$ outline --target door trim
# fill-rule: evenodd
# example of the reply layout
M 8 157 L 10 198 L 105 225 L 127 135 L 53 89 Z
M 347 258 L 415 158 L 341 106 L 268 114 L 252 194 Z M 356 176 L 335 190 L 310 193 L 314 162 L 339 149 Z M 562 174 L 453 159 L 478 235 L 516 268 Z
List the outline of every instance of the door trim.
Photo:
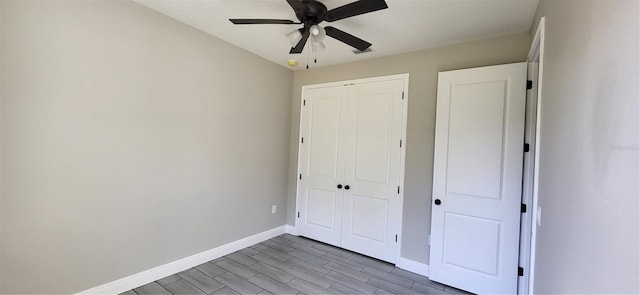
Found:
M 520 254 L 524 256 L 525 268 L 524 275 L 519 282 L 518 293 L 523 294 L 533 294 L 534 290 L 535 256 L 535 250 L 537 231 L 537 225 L 540 221 L 537 215 L 538 209 L 538 195 L 540 140 L 540 132 L 543 74 L 545 35 L 545 16 L 541 17 L 529 50 L 528 59 L 529 64 L 534 63 L 538 64 L 537 74 L 532 79 L 534 88 L 532 94 L 534 102 L 531 106 L 535 106 L 535 116 L 531 116 L 526 119 L 525 124 L 528 128 L 535 128 L 533 133 L 525 139 L 530 143 L 530 153 L 526 155 L 525 161 L 530 161 L 531 165 L 528 171 L 523 171 L 523 187 L 529 187 L 530 191 L 527 192 L 523 191 L 523 203 L 527 204 L 527 211 L 524 218 L 529 221 L 525 226 L 521 232 L 521 239 L 524 243 L 521 247 Z M 525 249 L 521 249 L 524 245 Z
M 535 158 L 534 156 L 536 148 L 535 141 L 535 136 L 536 128 L 535 124 L 536 112 L 536 90 L 538 82 L 537 77 L 537 63 L 529 61 L 527 64 L 527 80 L 532 81 L 532 88 L 527 90 L 526 96 L 525 125 L 524 143 L 529 145 L 529 152 L 523 154 L 522 193 L 522 202 L 525 206 L 526 210 L 521 216 L 520 234 L 519 265 L 524 270 L 523 275 L 518 277 L 518 294 L 524 294 L 528 293 L 529 287 L 529 280 L 530 262 L 531 240 L 532 212 L 534 207 L 532 205 L 532 182 L 528 180 L 533 178 L 534 169 L 533 167 Z
M 317 84 L 303 85 L 300 100 L 300 115 L 298 141 L 298 148 L 296 182 L 296 204 L 294 220 L 294 228 L 297 233 L 298 221 L 299 203 L 298 199 L 300 196 L 300 180 L 298 176 L 301 172 L 301 150 L 302 146 L 300 142 L 303 130 L 301 125 L 303 109 L 305 105 L 303 102 L 305 96 L 305 92 L 310 89 L 340 86 L 346 86 L 358 84 L 370 83 L 395 80 L 401 80 L 405 83 L 403 88 L 404 94 L 402 106 L 402 125 L 401 138 L 402 142 L 400 160 L 400 178 L 399 183 L 401 183 L 398 198 L 398 224 L 397 233 L 398 237 L 396 253 L 396 264 L 401 255 L 402 241 L 403 205 L 405 181 L 405 161 L 407 141 L 406 136 L 409 93 L 409 73 L 400 74 L 374 77 L 358 79 L 339 81 Z

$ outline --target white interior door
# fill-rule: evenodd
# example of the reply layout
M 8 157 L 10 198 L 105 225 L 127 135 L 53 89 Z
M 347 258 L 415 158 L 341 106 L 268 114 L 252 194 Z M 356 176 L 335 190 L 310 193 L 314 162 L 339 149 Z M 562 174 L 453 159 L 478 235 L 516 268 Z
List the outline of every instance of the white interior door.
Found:
M 310 89 L 305 92 L 305 106 L 301 114 L 301 163 L 300 188 L 298 200 L 299 206 L 297 229 L 299 234 L 333 245 L 341 246 L 341 238 L 343 214 L 343 190 L 336 187 L 344 181 L 344 162 L 345 151 L 348 90 L 346 86 L 337 87 Z
M 516 293 L 517 283 L 520 216 L 526 81 L 526 63 L 504 65 L 439 73 L 436 121 L 430 263 L 430 279 L 475 293 Z
M 399 188 L 401 161 L 402 117 L 402 94 L 404 87 L 404 80 L 393 80 L 382 82 L 357 84 L 349 88 L 349 95 L 345 175 L 344 202 L 342 246 L 347 249 L 393 263 L 396 259 L 399 206 Z

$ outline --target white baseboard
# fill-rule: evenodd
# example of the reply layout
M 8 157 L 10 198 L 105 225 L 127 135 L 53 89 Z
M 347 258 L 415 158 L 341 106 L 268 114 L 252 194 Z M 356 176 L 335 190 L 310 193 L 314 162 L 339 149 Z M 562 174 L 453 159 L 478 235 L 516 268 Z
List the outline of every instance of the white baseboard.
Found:
M 397 261 L 396 262 L 396 267 L 412 272 L 418 274 L 428 277 L 429 273 L 429 265 L 418 262 L 401 257 L 398 257 Z
M 183 271 L 209 261 L 223 256 L 264 241 L 285 233 L 288 226 L 283 225 L 242 239 L 222 245 L 218 247 L 202 252 L 144 271 L 134 274 L 130 276 L 79 292 L 78 294 L 118 294 L 163 278 L 172 274 Z
M 287 224 L 286 226 L 285 224 L 285 232 L 292 235 L 297 235 L 297 232 L 295 227 Z

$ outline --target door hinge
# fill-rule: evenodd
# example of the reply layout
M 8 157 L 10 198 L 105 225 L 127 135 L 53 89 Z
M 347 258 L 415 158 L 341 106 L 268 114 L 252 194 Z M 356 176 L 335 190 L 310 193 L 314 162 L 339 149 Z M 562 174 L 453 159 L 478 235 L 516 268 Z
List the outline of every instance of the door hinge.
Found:
M 526 205 L 527 204 L 521 204 L 521 213 L 526 213 L 526 207 L 527 209 Z
M 395 239 L 396 244 L 398 240 L 398 236 L 396 233 L 395 238 Z
M 397 189 L 398 194 L 400 194 L 400 186 L 398 186 Z
M 302 177 L 302 174 L 299 174 L 299 178 L 301 181 Z
M 429 235 L 428 238 L 428 245 L 431 245 L 431 235 Z
M 400 148 L 402 148 L 402 140 L 400 140 Z
M 299 219 L 300 215 L 300 212 L 297 212 L 297 216 Z
M 405 97 L 405 93 L 403 90 L 402 95 L 402 99 L 403 101 Z
M 524 152 L 529 152 L 530 150 L 530 145 L 527 143 L 525 143 L 524 146 Z
M 306 100 L 303 100 L 303 106 L 307 105 L 306 104 Z
M 518 276 L 524 276 L 524 269 L 522 267 L 518 267 Z
M 301 143 L 304 143 L 304 138 L 302 137 L 301 139 Z
M 532 80 L 527 80 L 526 89 L 528 90 L 533 88 L 533 84 Z

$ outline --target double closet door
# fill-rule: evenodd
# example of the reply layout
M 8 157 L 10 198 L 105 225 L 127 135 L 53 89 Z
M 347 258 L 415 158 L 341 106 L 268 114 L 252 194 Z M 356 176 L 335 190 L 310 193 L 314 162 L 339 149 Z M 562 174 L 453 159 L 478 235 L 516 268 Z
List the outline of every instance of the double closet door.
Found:
M 297 223 L 297 234 L 393 263 L 397 255 L 397 242 L 399 231 L 401 171 L 402 167 L 402 140 L 404 124 L 404 98 L 405 82 L 404 77 L 389 80 L 329 87 L 319 87 L 308 86 L 303 89 L 303 104 L 301 114 L 301 126 Z

